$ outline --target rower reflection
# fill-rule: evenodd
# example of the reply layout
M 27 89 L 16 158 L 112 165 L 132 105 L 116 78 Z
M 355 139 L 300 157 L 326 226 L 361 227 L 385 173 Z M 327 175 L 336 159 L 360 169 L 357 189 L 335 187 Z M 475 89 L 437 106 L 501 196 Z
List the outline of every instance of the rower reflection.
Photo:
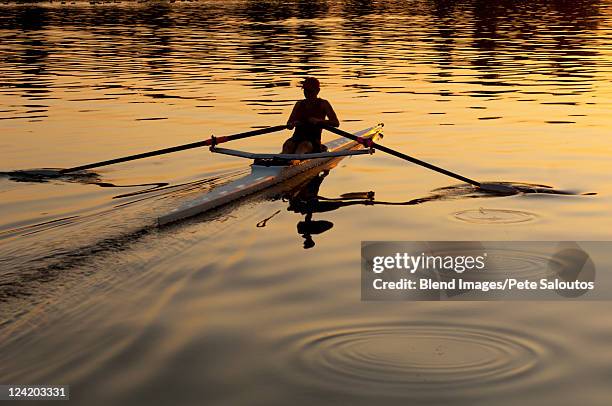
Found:
M 304 184 L 288 193 L 286 197 L 289 202 L 288 210 L 297 213 L 305 215 L 305 220 L 297 223 L 297 231 L 304 239 L 303 246 L 305 250 L 314 247 L 315 243 L 312 236 L 324 233 L 333 227 L 333 223 L 325 220 L 313 220 L 313 213 L 317 212 L 318 195 L 320 187 L 325 177 L 329 174 L 329 170 L 324 170 Z
M 345 193 L 335 198 L 329 198 L 318 195 L 321 185 L 330 172 L 325 170 L 295 187 L 282 195 L 283 199 L 289 202 L 288 210 L 305 216 L 303 221 L 298 222 L 297 231 L 304 239 L 304 249 L 315 247 L 314 235 L 321 234 L 333 228 L 333 223 L 326 220 L 314 220 L 312 216 L 316 213 L 330 212 L 346 206 L 362 205 L 367 206 L 381 205 L 390 206 L 411 206 L 430 202 L 463 199 L 484 198 L 498 197 L 467 184 L 463 184 L 444 187 L 433 190 L 427 195 L 404 201 L 387 201 L 375 200 L 375 191 Z M 590 195 L 595 193 L 559 190 L 549 186 L 524 183 L 513 183 L 512 186 L 517 190 L 517 194 L 525 195 L 530 194 L 563 195 Z
M 360 193 L 352 193 L 337 199 L 329 199 L 319 196 L 320 186 L 329 173 L 329 170 L 324 170 L 306 182 L 286 193 L 283 197 L 289 202 L 288 211 L 304 215 L 304 220 L 297 223 L 297 231 L 304 239 L 303 248 L 308 249 L 314 247 L 315 243 L 312 235 L 319 235 L 333 228 L 333 223 L 326 220 L 313 220 L 313 214 L 332 211 L 342 207 L 354 204 L 363 204 L 374 197 L 374 192 Z

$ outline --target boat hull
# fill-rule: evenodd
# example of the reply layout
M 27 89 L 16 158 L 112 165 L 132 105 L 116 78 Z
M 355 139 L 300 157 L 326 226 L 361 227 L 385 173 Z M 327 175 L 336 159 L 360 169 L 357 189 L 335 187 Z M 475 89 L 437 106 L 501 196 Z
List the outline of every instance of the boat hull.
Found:
M 297 164 L 286 166 L 273 166 L 251 165 L 251 173 L 243 177 L 207 192 L 181 205 L 167 214 L 158 218 L 158 225 L 162 226 L 209 211 L 245 197 L 259 192 L 298 175 L 298 174 L 343 158 L 318 158 L 303 161 Z M 338 151 L 363 148 L 363 146 L 354 141 L 341 137 L 325 144 L 329 151 Z M 382 124 L 355 133 L 355 135 L 367 138 L 377 139 L 381 136 Z

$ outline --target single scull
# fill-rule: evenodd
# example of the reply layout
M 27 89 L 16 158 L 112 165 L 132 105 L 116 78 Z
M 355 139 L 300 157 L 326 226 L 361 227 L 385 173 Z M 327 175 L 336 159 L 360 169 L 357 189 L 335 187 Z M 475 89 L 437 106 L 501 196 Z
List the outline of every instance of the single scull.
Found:
M 325 144 L 328 152 L 301 155 L 285 154 L 256 154 L 213 147 L 210 151 L 245 158 L 254 159 L 255 163 L 251 165 L 251 173 L 241 178 L 206 192 L 184 203 L 167 214 L 158 218 L 158 225 L 165 225 L 183 219 L 191 217 L 222 206 L 280 183 L 304 172 L 340 159 L 346 156 L 367 153 L 362 143 L 344 137 L 340 137 Z M 382 137 L 382 124 L 352 134 L 362 140 L 367 139 L 375 141 Z M 278 166 L 278 159 L 283 159 L 285 164 Z M 297 160 L 299 163 L 287 164 L 289 160 Z M 277 161 L 273 166 L 268 160 Z
M 369 153 L 361 149 L 368 148 L 370 153 L 377 150 L 467 183 L 483 191 L 500 195 L 511 195 L 521 192 L 515 187 L 505 183 L 493 182 L 480 182 L 382 145 L 376 142 L 382 135 L 382 124 L 354 133 L 350 133 L 328 125 L 321 125 L 322 128 L 342 136 L 326 144 L 327 152 L 308 154 L 261 154 L 218 148 L 218 144 L 234 140 L 266 134 L 287 129 L 287 125 L 268 127 L 220 137 L 213 136 L 206 140 L 88 164 L 54 171 L 45 171 L 45 177 L 58 177 L 67 174 L 119 163 L 201 147 L 209 146 L 212 152 L 235 156 L 255 160 L 250 174 L 233 182 L 218 187 L 200 195 L 195 199 L 181 205 L 167 214 L 158 218 L 158 224 L 163 225 L 207 211 L 281 183 L 309 170 L 328 164 L 332 164 L 346 156 Z

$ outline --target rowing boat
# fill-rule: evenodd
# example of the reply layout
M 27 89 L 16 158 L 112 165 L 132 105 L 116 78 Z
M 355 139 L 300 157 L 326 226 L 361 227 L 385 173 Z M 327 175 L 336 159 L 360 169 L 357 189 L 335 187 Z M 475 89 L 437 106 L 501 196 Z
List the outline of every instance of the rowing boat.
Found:
M 363 140 L 370 140 L 375 141 L 382 137 L 382 124 L 356 132 L 354 136 L 359 138 L 360 142 L 343 137 L 335 139 L 325 144 L 327 152 L 300 155 L 294 154 L 257 154 L 212 147 L 210 151 L 245 158 L 254 159 L 250 173 L 241 178 L 210 190 L 182 204 L 168 213 L 158 218 L 158 224 L 161 226 L 197 215 L 220 207 L 245 197 L 259 192 L 272 186 L 288 180 L 304 172 L 339 160 L 349 155 L 368 153 L 368 151 L 363 151 Z M 288 164 L 297 159 L 298 163 Z M 283 165 L 277 165 L 280 159 Z

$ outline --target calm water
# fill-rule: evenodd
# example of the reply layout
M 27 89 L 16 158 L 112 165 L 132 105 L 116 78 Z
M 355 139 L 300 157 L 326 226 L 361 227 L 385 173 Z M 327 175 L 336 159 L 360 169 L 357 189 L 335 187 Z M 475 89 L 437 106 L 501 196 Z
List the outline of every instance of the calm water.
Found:
M 610 404 L 612 371 L 612 326 L 608 303 L 527 302 L 523 303 L 368 303 L 360 301 L 360 241 L 365 240 L 612 240 L 612 143 L 610 139 L 612 96 L 612 3 L 605 1 L 294 1 L 242 1 L 74 3 L 0 4 L 0 208 L 0 383 L 69 384 L 76 404 L 293 404 L 408 404 Z M 331 229 L 312 236 L 315 246 L 304 250 L 303 215 L 291 212 L 283 199 L 257 199 L 162 229 L 153 227 L 157 218 L 186 198 L 248 172 L 248 162 L 195 150 L 103 168 L 94 173 L 48 181 L 25 178 L 15 171 L 72 166 L 284 122 L 300 93 L 297 84 L 304 75 L 316 75 L 323 83 L 322 97 L 332 101 L 346 131 L 385 122 L 385 144 L 478 180 L 537 184 L 574 194 L 527 193 L 503 198 L 476 194 L 456 181 L 380 153 L 343 160 L 325 179 L 318 194 L 332 199 L 347 193 L 373 191 L 378 202 L 421 202 L 412 205 L 354 204 L 314 215 L 314 220 L 334 223 Z M 229 147 L 253 151 L 277 151 L 289 132 L 243 140 Z

